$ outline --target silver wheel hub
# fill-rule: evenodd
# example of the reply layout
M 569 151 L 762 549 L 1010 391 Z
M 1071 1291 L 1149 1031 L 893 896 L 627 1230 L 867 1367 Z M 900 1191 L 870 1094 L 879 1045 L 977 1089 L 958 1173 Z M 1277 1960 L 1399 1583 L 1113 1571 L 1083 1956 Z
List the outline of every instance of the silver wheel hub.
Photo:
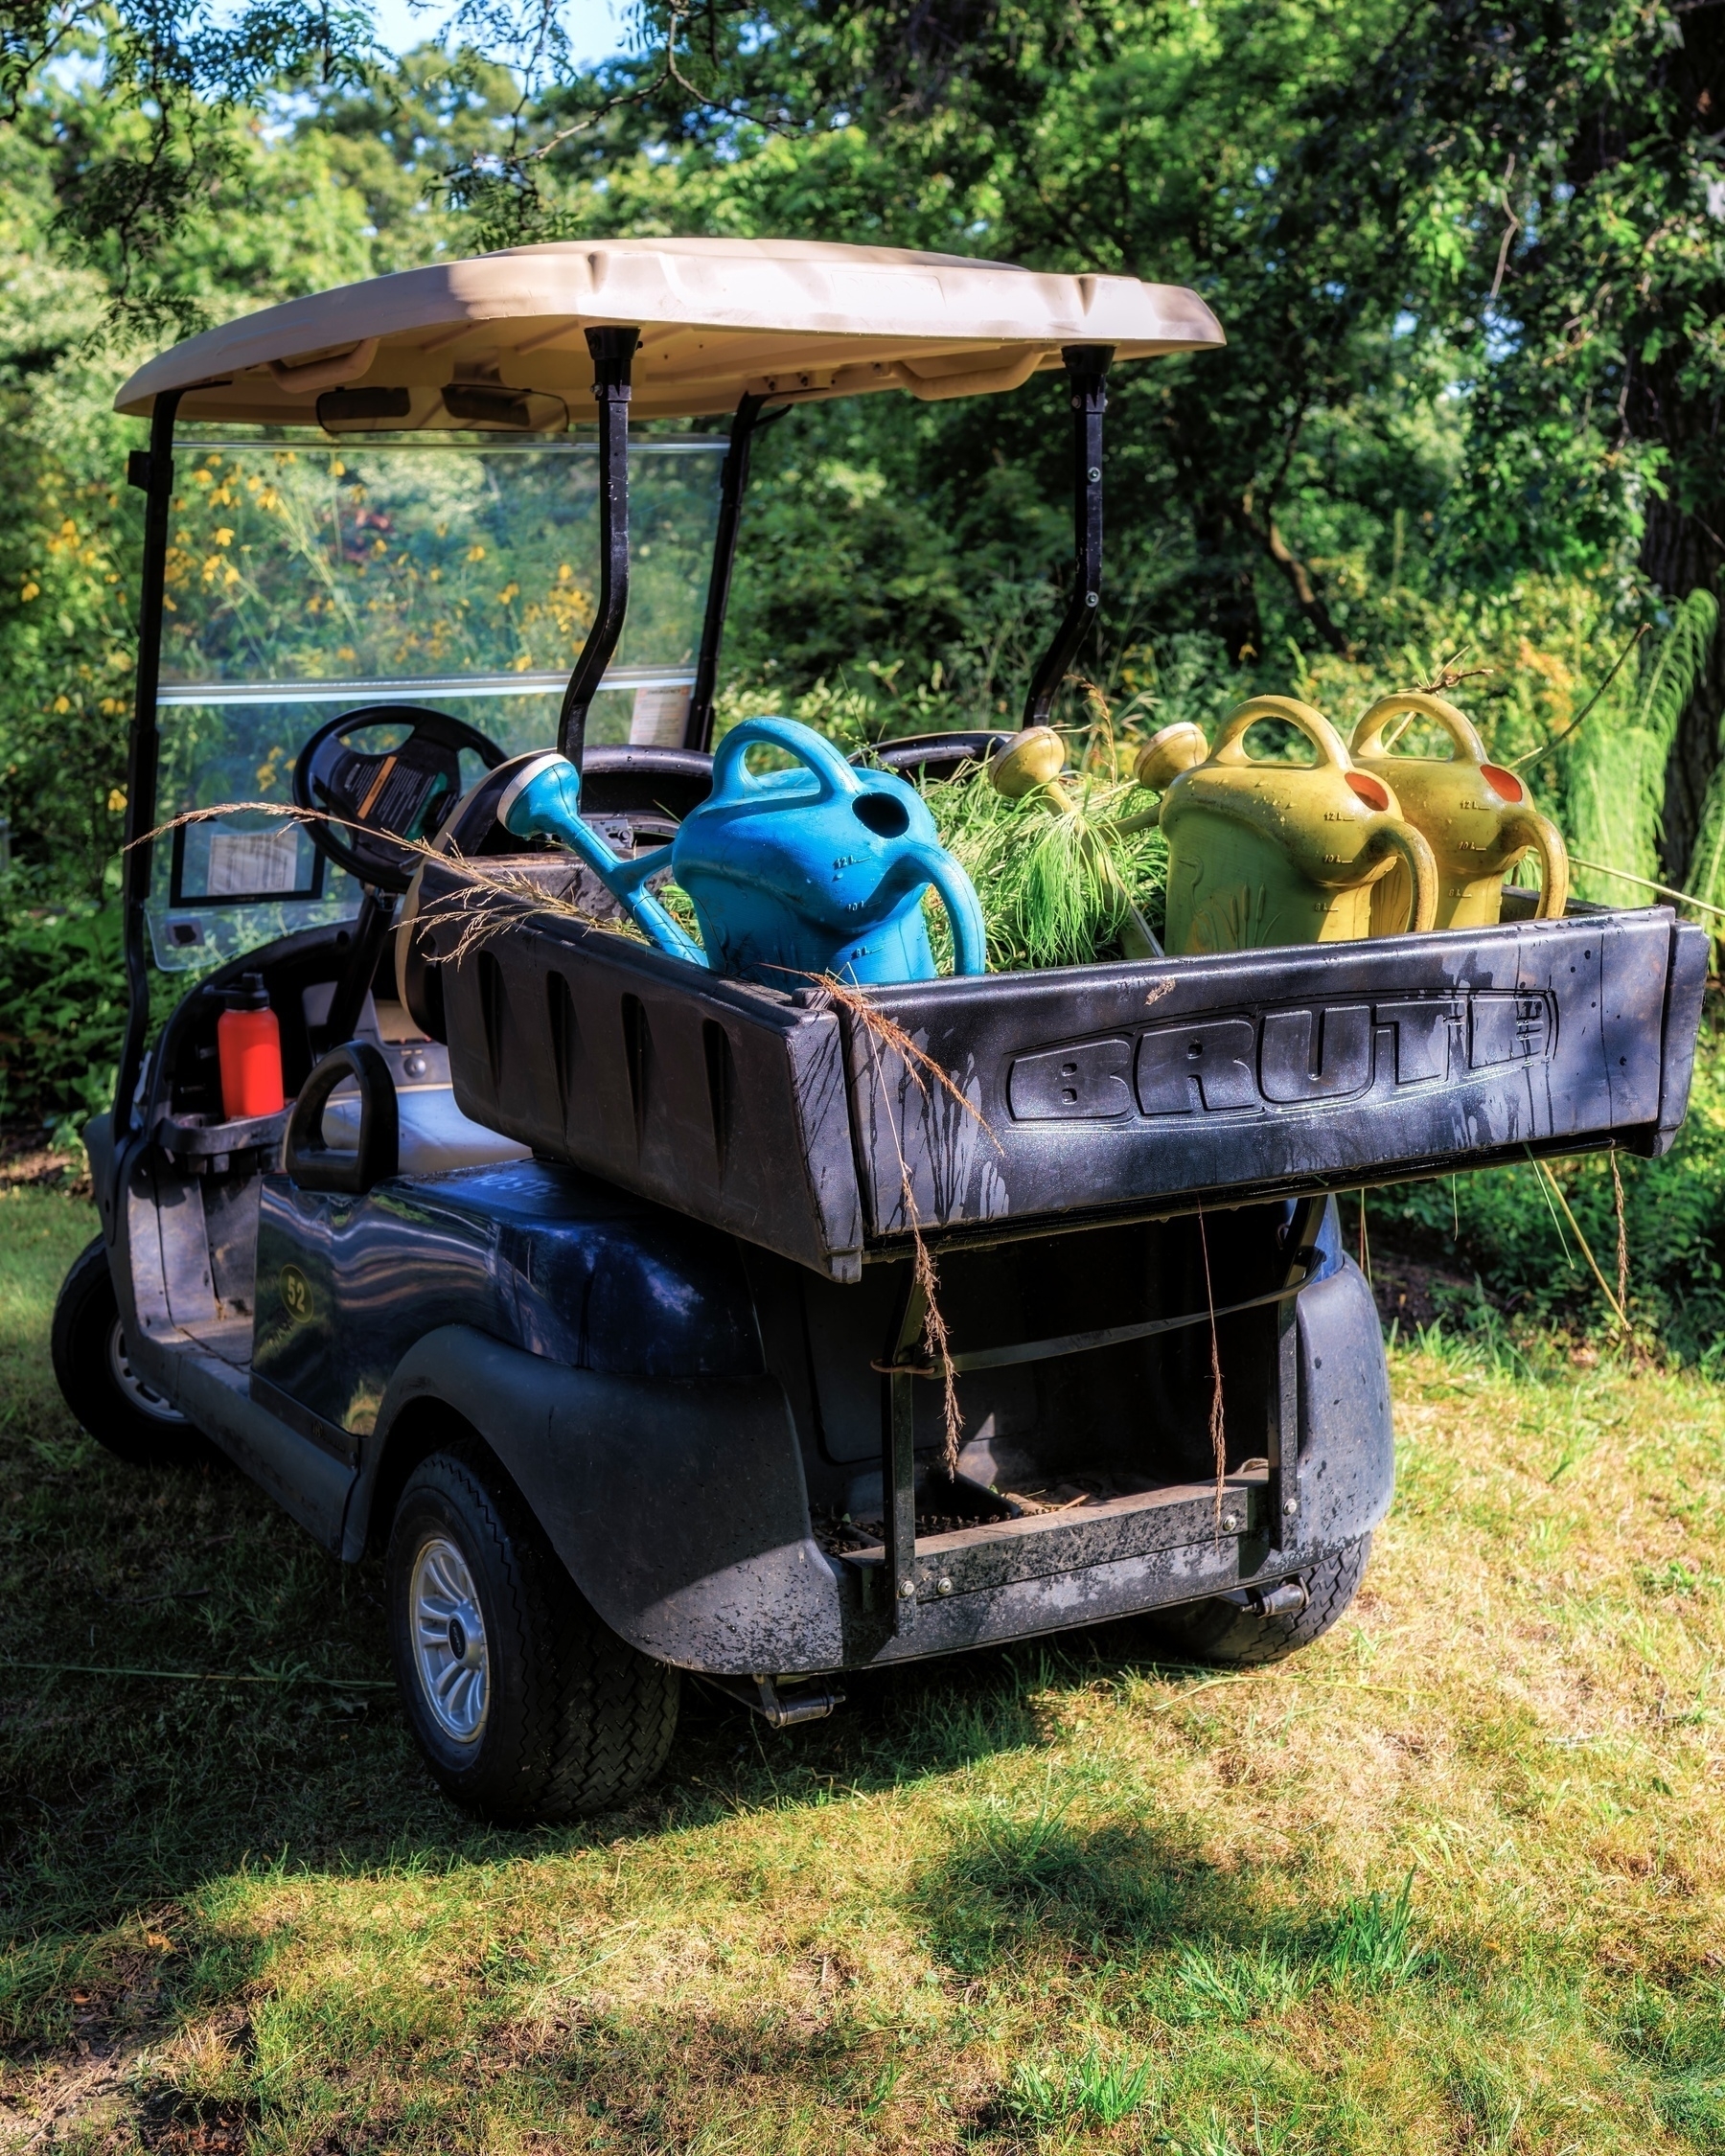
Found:
M 164 1396 L 140 1376 L 131 1364 L 120 1319 L 116 1319 L 110 1330 L 107 1351 L 110 1374 L 117 1388 L 131 1407 L 152 1420 L 166 1424 L 184 1425 L 187 1418 Z
M 451 1542 L 433 1535 L 421 1544 L 413 1561 L 409 1588 L 415 1663 L 424 1699 L 441 1732 L 456 1744 L 476 1745 L 484 1730 L 490 1703 L 489 1659 L 484 1620 L 472 1576 L 462 1551 Z

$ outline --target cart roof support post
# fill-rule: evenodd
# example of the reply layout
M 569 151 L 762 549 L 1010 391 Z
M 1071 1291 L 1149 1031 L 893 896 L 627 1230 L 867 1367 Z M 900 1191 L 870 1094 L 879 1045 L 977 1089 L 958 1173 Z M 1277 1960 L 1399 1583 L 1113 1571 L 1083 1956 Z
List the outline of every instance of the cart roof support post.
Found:
M 1103 419 L 1106 409 L 1106 375 L 1115 353 L 1112 346 L 1069 346 L 1062 349 L 1073 416 L 1074 580 L 1065 616 L 1032 680 L 1022 723 L 1025 728 L 1046 724 L 1056 696 L 1081 642 L 1099 613 L 1102 558 L 1102 501 Z
M 630 566 L 629 552 L 628 447 L 632 367 L 640 335 L 639 328 L 588 329 L 585 335 L 596 369 L 593 389 L 598 417 L 601 583 L 599 608 L 564 693 L 559 726 L 559 747 L 579 768 L 582 764 L 588 709 L 617 647 L 627 609 Z
M 706 752 L 711 746 L 716 678 L 739 535 L 742 504 L 748 482 L 753 439 L 759 428 L 786 415 L 793 407 L 784 404 L 762 420 L 768 397 L 748 392 L 740 400 L 733 416 L 727 453 L 722 470 L 720 507 L 697 670 L 684 736 L 684 748 Z
M 159 744 L 157 703 L 164 608 L 165 575 L 173 478 L 172 435 L 181 393 L 172 389 L 157 395 L 151 411 L 149 451 L 131 453 L 127 478 L 146 492 L 134 708 L 128 744 L 122 884 L 125 960 L 127 985 L 127 1013 L 116 1081 L 114 1126 L 117 1138 L 131 1127 L 134 1095 L 142 1065 L 150 1013 L 146 907 L 150 884 L 153 848 L 147 836 L 154 827 Z

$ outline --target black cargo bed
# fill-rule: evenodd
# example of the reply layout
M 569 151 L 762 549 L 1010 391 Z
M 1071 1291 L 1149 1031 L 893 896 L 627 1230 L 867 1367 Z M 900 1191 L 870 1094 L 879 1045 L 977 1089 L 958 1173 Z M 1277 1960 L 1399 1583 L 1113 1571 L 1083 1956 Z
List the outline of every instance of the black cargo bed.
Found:
M 532 1146 L 841 1279 L 855 1279 L 866 1256 L 901 1250 L 913 1226 L 934 1239 L 995 1237 L 1409 1178 L 1498 1160 L 1619 1145 L 1649 1155 L 1668 1146 L 1687 1108 L 1708 940 L 1667 909 L 1576 909 L 1562 921 L 1509 920 L 1493 929 L 874 988 L 865 999 L 949 1076 L 950 1088 L 816 985 L 782 993 L 703 975 L 611 930 L 488 897 L 509 922 L 444 973 L 453 1089 L 467 1114 Z M 423 896 L 431 903 L 454 881 L 432 863 Z M 447 953 L 460 931 L 425 931 Z

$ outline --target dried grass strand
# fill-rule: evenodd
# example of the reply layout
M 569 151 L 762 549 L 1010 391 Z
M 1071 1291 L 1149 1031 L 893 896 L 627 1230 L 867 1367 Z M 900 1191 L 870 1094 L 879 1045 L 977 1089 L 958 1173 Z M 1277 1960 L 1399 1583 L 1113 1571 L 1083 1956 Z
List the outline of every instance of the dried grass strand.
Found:
M 438 848 L 426 841 L 391 836 L 392 841 L 423 861 L 435 861 L 457 878 L 462 887 L 422 906 L 418 918 L 425 928 L 458 927 L 457 943 L 446 961 L 457 965 L 511 924 L 511 916 L 478 910 L 483 898 L 503 898 L 525 914 L 565 919 L 638 941 L 638 932 L 628 920 L 599 915 L 514 870 L 486 868 L 458 853 Z M 239 800 L 185 812 L 128 842 L 125 850 L 170 835 L 179 827 L 241 813 L 265 814 L 303 824 L 326 823 L 351 829 L 351 819 L 291 804 Z
M 947 1091 L 1000 1151 L 1003 1150 L 987 1120 L 939 1062 L 918 1046 L 899 1024 L 870 1001 L 855 984 L 828 975 L 805 975 L 857 1020 L 870 1040 L 870 1061 L 898 1161 L 903 1201 L 913 1242 L 912 1278 L 925 1302 L 921 1347 L 929 1365 L 940 1373 L 943 1388 L 944 1462 L 950 1479 L 956 1479 L 963 1421 L 957 1401 L 948 1328 L 938 1302 L 938 1268 L 923 1235 L 913 1186 L 881 1056 L 882 1047 L 891 1048 L 925 1101 L 931 1077 Z
M 1208 1426 L 1214 1471 L 1214 1532 L 1219 1542 L 1226 1470 L 1226 1443 L 1222 1372 L 1219 1352 L 1219 1338 L 1213 1296 L 1205 1214 L 1201 1204 L 1197 1213 L 1209 1326 L 1211 1393 Z
M 1566 1195 L 1548 1163 L 1540 1159 L 1536 1164 L 1569 1225 L 1620 1329 L 1626 1335 L 1630 1330 L 1623 1305 L 1614 1294 L 1571 1207 Z
M 817 985 L 851 1015 L 880 1043 L 899 1057 L 923 1098 L 927 1099 L 929 1079 L 939 1085 L 988 1138 L 999 1154 L 1004 1151 L 991 1125 L 941 1063 L 918 1045 L 906 1030 L 876 1005 L 855 984 L 831 974 L 807 974 L 794 969 L 779 968 Z
M 1603 679 L 1574 719 L 1564 727 L 1507 767 L 1512 770 L 1518 770 L 1570 739 L 1601 700 L 1629 655 L 1650 631 L 1651 625 L 1644 622 L 1636 630 L 1618 654 Z
M 1657 882 L 1583 859 L 1571 852 L 1570 859 L 1573 865 L 1654 893 L 1676 904 L 1688 906 L 1725 921 L 1724 908 Z

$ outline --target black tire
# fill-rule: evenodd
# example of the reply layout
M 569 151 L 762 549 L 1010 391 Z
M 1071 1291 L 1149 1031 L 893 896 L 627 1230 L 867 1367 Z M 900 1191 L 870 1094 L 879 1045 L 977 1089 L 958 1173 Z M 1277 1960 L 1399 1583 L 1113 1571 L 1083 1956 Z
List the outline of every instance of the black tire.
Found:
M 71 1266 L 56 1303 L 51 1335 L 52 1365 L 63 1399 L 81 1428 L 111 1453 L 130 1464 L 150 1467 L 179 1467 L 203 1463 L 212 1456 L 206 1440 L 177 1410 L 131 1368 L 104 1243 L 98 1236 Z
M 1264 1616 L 1219 1596 L 1156 1613 L 1156 1626 L 1194 1660 L 1226 1666 L 1248 1667 L 1277 1662 L 1306 1646 L 1333 1626 L 1350 1606 L 1362 1582 L 1370 1553 L 1371 1538 L 1368 1533 L 1299 1573 L 1308 1595 L 1304 1607 L 1294 1614 Z
M 519 1497 L 477 1447 L 434 1453 L 413 1469 L 396 1508 L 387 1566 L 388 1618 L 397 1678 L 410 1727 L 437 1781 L 460 1807 L 497 1823 L 531 1824 L 601 1810 L 632 1797 L 660 1770 L 673 1741 L 678 1712 L 680 1673 L 637 1652 L 602 1624 L 546 1544 Z

